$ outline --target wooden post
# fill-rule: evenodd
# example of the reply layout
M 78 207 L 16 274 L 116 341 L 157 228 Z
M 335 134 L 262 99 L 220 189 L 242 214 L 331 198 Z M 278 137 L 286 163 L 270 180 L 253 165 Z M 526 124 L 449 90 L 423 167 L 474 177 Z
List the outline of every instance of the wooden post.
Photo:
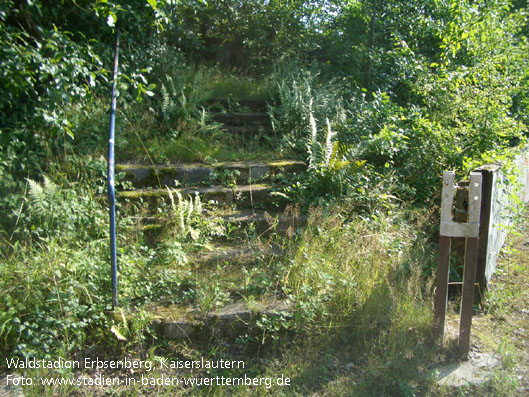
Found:
M 496 175 L 500 167 L 499 165 L 495 164 L 481 167 L 475 170 L 482 173 L 482 198 L 480 218 L 480 228 L 478 252 L 476 276 L 476 281 L 478 285 L 479 298 L 482 299 L 487 284 L 486 269 L 487 268 L 489 235 L 492 227 L 491 214 L 493 199 L 494 185 L 496 181 Z
M 443 179 L 441 208 L 441 228 L 439 250 L 438 268 L 437 275 L 437 281 L 434 302 L 434 337 L 443 343 L 448 293 L 448 288 L 450 259 L 451 237 L 443 233 L 443 225 L 452 222 L 452 207 L 454 195 L 454 190 L 455 172 L 443 172 Z
M 471 172 L 470 176 L 469 197 L 469 216 L 468 218 L 469 224 L 476 225 L 476 229 L 477 235 L 468 237 L 466 242 L 465 257 L 464 278 L 460 325 L 459 346 L 459 351 L 462 356 L 467 356 L 470 345 L 470 332 L 471 328 L 474 304 L 474 295 L 478 253 L 479 228 L 481 207 L 482 191 L 482 174 L 477 172 Z
M 463 288 L 460 323 L 459 344 L 459 351 L 462 356 L 466 357 L 470 347 L 470 332 L 471 328 L 474 304 L 474 295 L 476 274 L 476 270 L 478 250 L 478 238 L 467 238 L 465 253 L 465 263 Z
M 448 286 L 450 258 L 451 238 L 452 237 L 440 236 L 437 280 L 434 307 L 434 337 L 440 340 L 441 344 L 444 333 L 446 311 L 448 296 Z

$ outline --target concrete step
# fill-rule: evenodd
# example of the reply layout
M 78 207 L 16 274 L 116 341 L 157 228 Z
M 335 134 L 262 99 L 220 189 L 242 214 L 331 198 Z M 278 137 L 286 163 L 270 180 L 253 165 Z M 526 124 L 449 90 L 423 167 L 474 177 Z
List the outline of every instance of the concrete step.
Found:
M 267 245 L 239 246 L 219 245 L 213 246 L 211 251 L 203 251 L 190 256 L 188 260 L 190 263 L 203 268 L 207 266 L 215 265 L 219 263 L 234 265 L 242 265 L 246 267 L 251 267 L 260 260 L 267 260 L 275 256 L 281 256 L 285 253 L 282 248 L 276 244 L 271 244 Z
M 222 210 L 220 211 L 206 211 L 203 216 L 216 217 L 221 219 L 227 224 L 235 228 L 228 237 L 236 236 L 251 225 L 254 227 L 255 232 L 261 235 L 268 235 L 272 233 L 287 234 L 293 233 L 299 228 L 305 227 L 309 216 L 296 214 L 285 214 L 280 212 L 276 212 L 261 210 Z M 174 220 L 174 218 L 169 216 L 139 216 L 135 218 L 135 229 L 148 234 L 150 240 L 155 239 L 160 233 L 164 233 Z
M 269 280 L 274 276 L 270 273 L 274 271 L 271 264 L 283 257 L 286 253 L 285 247 L 275 243 L 261 243 L 253 241 L 245 243 L 241 241 L 239 245 L 224 245 L 218 244 L 206 247 L 193 254 L 188 254 L 185 263 L 177 263 L 169 265 L 160 265 L 152 269 L 153 274 L 159 274 L 161 278 L 174 276 L 183 280 L 182 285 L 183 291 L 174 290 L 162 300 L 174 303 L 175 297 L 185 290 L 187 296 L 193 295 L 197 296 L 209 287 L 214 287 L 218 294 L 223 296 L 222 300 L 239 298 L 248 294 L 257 295 L 272 293 L 278 286 L 262 282 L 263 279 Z
M 247 125 L 243 126 L 237 125 L 222 125 L 221 130 L 227 133 L 243 138 L 254 138 L 263 135 L 269 135 L 272 133 L 272 129 L 271 125 L 264 126 L 258 125 Z
M 197 253 L 188 257 L 188 263 L 194 267 L 193 274 L 195 289 L 195 293 L 199 294 L 202 288 L 212 287 L 225 298 L 238 299 L 247 295 L 258 296 L 273 293 L 277 290 L 278 286 L 275 282 L 271 284 L 271 280 L 275 280 L 275 263 L 280 262 L 286 253 L 285 247 L 276 243 L 260 243 L 256 241 L 240 242 L 240 246 L 219 245 L 215 246 L 213 251 Z
M 238 183 L 246 183 L 251 179 L 255 181 L 269 178 L 282 172 L 289 174 L 300 172 L 306 169 L 306 164 L 302 161 L 286 159 L 288 160 L 256 161 L 222 162 L 211 165 L 200 163 L 192 163 L 173 165 L 122 164 L 116 165 L 116 172 L 125 174 L 127 180 L 132 182 L 134 186 L 139 188 L 154 187 L 175 186 L 175 180 L 182 184 L 197 184 L 207 182 L 221 183 L 233 178 Z
M 262 210 L 248 211 L 250 210 L 238 210 L 229 214 L 219 215 L 227 223 L 240 225 L 242 227 L 253 224 L 258 233 L 274 232 L 285 233 L 290 229 L 293 232 L 299 228 L 306 226 L 308 218 L 306 215 L 292 214 L 286 214 L 278 212 L 270 212 Z
M 286 300 L 275 297 L 269 297 L 258 301 L 246 302 L 242 300 L 228 304 L 220 308 L 205 313 L 192 305 L 161 305 L 148 307 L 147 311 L 153 316 L 152 327 L 161 338 L 181 340 L 186 339 L 220 337 L 233 339 L 241 335 L 246 335 L 257 328 L 255 324 L 258 319 L 264 316 L 271 318 L 275 317 L 292 318 L 293 305 Z
M 278 186 L 274 186 L 266 184 L 254 184 L 248 185 L 234 186 L 233 188 L 216 186 L 210 187 L 170 189 L 142 189 L 120 192 L 115 196 L 119 201 L 125 204 L 146 204 L 151 212 L 156 210 L 165 206 L 167 210 L 170 210 L 170 194 L 176 200 L 176 192 L 179 192 L 183 197 L 190 196 L 200 195 L 203 203 L 214 206 L 216 205 L 225 206 L 235 205 L 239 208 L 252 208 L 257 209 L 262 208 L 273 209 L 282 208 L 288 201 Z
M 267 102 L 263 100 L 257 99 L 248 99 L 244 100 L 238 99 L 212 98 L 205 103 L 206 107 L 210 109 L 217 109 L 221 108 L 227 110 L 235 108 L 244 108 L 249 110 L 252 112 L 263 112 L 267 110 Z
M 22 385 L 25 381 L 23 380 L 23 376 L 18 373 L 2 373 L 0 376 L 0 397 L 23 397 L 25 394 Z M 8 380 L 8 375 L 9 377 L 9 383 Z
M 233 112 L 229 113 L 217 112 L 210 112 L 209 115 L 214 121 L 228 125 L 237 126 L 257 125 L 266 126 L 266 127 L 270 126 L 270 119 L 269 115 L 265 112 Z

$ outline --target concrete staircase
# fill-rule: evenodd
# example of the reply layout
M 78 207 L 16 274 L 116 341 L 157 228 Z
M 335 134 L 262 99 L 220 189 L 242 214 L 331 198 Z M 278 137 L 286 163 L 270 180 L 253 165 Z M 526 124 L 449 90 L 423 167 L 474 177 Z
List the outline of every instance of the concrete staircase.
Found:
M 306 169 L 306 164 L 300 160 L 282 159 L 257 161 L 218 162 L 211 164 L 196 163 L 160 165 L 127 163 L 117 165 L 116 170 L 134 189 L 119 192 L 117 196 L 121 210 L 134 214 L 135 224 L 131 232 L 142 234 L 149 245 L 156 246 L 166 233 L 175 233 L 175 220 L 167 210 L 177 194 L 194 197 L 198 195 L 204 207 L 202 216 L 213 218 L 225 225 L 231 232 L 215 240 L 207 247 L 187 256 L 188 264 L 195 270 L 192 283 L 205 285 L 209 282 L 223 294 L 222 305 L 213 304 L 208 307 L 200 307 L 195 302 L 179 303 L 169 297 L 147 307 L 154 317 L 153 327 L 161 337 L 172 339 L 186 339 L 203 336 L 218 336 L 235 338 L 246 330 L 254 320 L 266 316 L 291 316 L 291 306 L 279 292 L 265 283 L 259 285 L 259 280 L 275 260 L 283 255 L 282 236 L 291 236 L 306 224 L 306 216 L 301 216 L 282 192 L 281 176 L 297 174 Z M 211 119 L 222 124 L 225 132 L 245 135 L 266 133 L 271 129 L 268 115 L 261 111 L 265 104 L 254 101 L 247 112 L 211 112 Z M 248 293 L 249 278 L 255 279 Z M 170 272 L 179 269 L 165 269 Z M 246 238 L 251 233 L 252 239 Z

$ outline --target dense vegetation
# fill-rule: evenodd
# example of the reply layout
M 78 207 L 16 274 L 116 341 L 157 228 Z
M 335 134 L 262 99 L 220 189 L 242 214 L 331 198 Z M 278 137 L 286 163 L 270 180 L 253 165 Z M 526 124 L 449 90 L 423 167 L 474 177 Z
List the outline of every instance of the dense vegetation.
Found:
M 265 282 L 279 285 L 301 308 L 299 319 L 260 327 L 270 333 L 287 328 L 302 334 L 304 329 L 319 330 L 356 319 L 359 329 L 349 336 L 339 331 L 329 339 L 365 341 L 368 378 L 360 389 L 405 393 L 420 387 L 412 382 L 414 372 L 399 371 L 381 382 L 377 355 L 394 362 L 430 357 L 423 344 L 430 320 L 428 283 L 434 268 L 434 213 L 442 170 L 453 169 L 464 174 L 483 162 L 507 160 L 526 144 L 529 122 L 529 83 L 527 5 L 523 1 L 483 0 L 354 0 L 350 1 L 208 0 L 116 0 L 42 1 L 8 0 L 0 4 L 0 226 L 0 350 L 7 355 L 38 356 L 70 355 L 90 345 L 108 343 L 111 326 L 119 327 L 131 343 L 111 347 L 141 351 L 146 320 L 140 309 L 129 324 L 104 313 L 109 306 L 107 213 L 99 195 L 105 192 L 109 93 L 115 29 L 121 33 L 117 153 L 118 160 L 142 159 L 156 162 L 215 161 L 289 154 L 307 161 L 309 168 L 301 179 L 290 181 L 284 195 L 311 213 L 311 223 L 290 253 L 290 267 L 279 267 Z M 155 278 L 145 276 L 153 266 L 185 261 L 186 253 L 206 245 L 212 237 L 228 233 L 215 223 L 202 222 L 190 202 L 181 199 L 171 210 L 188 220 L 186 232 L 169 236 L 158 248 L 147 248 L 142 240 L 120 233 L 120 293 L 123 306 L 138 308 L 171 290 L 179 291 L 175 299 L 199 301 L 205 307 L 224 297 L 211 286 L 200 290 L 189 269 Z M 218 98 L 227 98 L 235 110 L 244 99 L 266 99 L 273 127 L 272 137 L 237 148 L 207 121 L 203 106 Z M 299 378 L 309 385 L 301 393 L 311 391 L 310 372 Z M 352 355 L 363 349 L 359 342 L 352 347 Z M 333 250 L 325 243 L 329 240 L 337 242 Z M 353 241 L 353 234 L 369 237 Z

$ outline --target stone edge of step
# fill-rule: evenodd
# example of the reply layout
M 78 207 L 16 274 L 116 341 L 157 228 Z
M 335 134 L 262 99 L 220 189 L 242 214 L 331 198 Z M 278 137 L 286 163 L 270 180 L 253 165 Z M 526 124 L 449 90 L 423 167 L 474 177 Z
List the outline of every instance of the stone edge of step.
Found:
M 260 316 L 284 316 L 290 318 L 293 314 L 293 304 L 286 300 L 282 300 L 274 297 L 251 307 L 242 300 L 230 303 L 220 308 L 202 314 L 195 306 L 183 306 L 171 305 L 163 307 L 152 307 L 153 320 L 151 324 L 155 332 L 160 336 L 169 339 L 187 339 L 204 333 L 227 336 L 233 336 L 247 328 L 251 319 Z

